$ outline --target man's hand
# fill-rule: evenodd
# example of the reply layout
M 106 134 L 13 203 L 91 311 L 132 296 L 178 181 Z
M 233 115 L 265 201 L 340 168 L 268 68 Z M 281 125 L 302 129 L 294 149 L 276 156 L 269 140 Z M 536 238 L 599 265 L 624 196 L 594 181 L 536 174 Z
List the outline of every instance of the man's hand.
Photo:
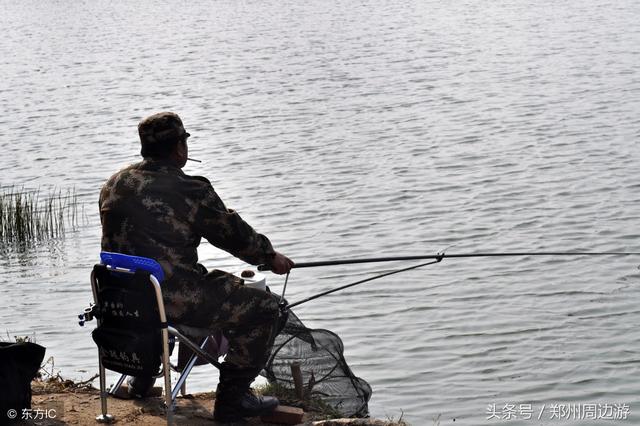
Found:
M 294 264 L 292 260 L 276 251 L 270 265 L 271 271 L 275 273 L 280 275 L 288 273 L 290 271 Z

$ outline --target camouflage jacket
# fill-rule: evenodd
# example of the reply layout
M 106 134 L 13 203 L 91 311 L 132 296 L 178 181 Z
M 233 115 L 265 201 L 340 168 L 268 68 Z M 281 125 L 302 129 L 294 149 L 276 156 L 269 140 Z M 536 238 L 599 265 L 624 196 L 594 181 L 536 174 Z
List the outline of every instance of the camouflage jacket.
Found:
M 99 201 L 100 214 L 102 225 L 102 250 L 148 257 L 157 260 L 163 267 L 169 280 L 177 270 L 199 273 L 197 249 L 202 237 L 206 238 L 210 243 L 251 264 L 269 264 L 275 252 L 267 237 L 258 233 L 233 210 L 227 209 L 206 178 L 198 176 L 189 176 L 168 161 L 146 159 L 141 162 L 125 168 L 111 177 L 102 188 Z

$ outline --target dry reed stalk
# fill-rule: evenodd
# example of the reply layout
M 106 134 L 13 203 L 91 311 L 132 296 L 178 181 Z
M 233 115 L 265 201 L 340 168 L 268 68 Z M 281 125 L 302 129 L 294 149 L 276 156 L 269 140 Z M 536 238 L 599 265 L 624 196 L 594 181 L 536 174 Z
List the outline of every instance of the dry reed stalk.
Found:
M 22 189 L 17 191 L 12 187 L 0 192 L 0 244 L 6 245 L 11 244 L 32 242 L 54 238 L 63 237 L 67 229 L 74 230 L 78 228 L 78 203 L 75 189 L 67 190 L 65 194 L 60 190 L 53 190 L 45 197 L 41 199 L 39 190 L 31 191 Z

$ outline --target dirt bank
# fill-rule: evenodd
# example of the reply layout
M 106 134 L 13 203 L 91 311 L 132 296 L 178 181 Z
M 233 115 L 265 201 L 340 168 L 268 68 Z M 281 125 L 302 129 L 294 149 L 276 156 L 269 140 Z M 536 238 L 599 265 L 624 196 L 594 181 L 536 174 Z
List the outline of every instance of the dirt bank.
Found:
M 88 384 L 77 384 L 70 381 L 46 382 L 33 382 L 32 411 L 25 413 L 18 413 L 18 417 L 30 417 L 30 419 L 17 424 L 24 425 L 52 426 L 69 425 L 96 425 L 95 418 L 100 412 L 99 391 Z M 117 420 L 116 424 L 150 426 L 166 424 L 165 411 L 160 397 L 147 398 L 143 400 L 127 400 L 110 397 L 108 401 L 108 410 Z M 179 396 L 174 418 L 177 425 L 208 426 L 219 424 L 213 420 L 212 412 L 215 396 L 213 392 Z M 315 412 L 306 412 L 302 424 L 318 426 L 407 426 L 404 422 L 395 422 L 365 419 L 327 419 L 326 414 Z M 253 418 L 247 425 L 270 425 Z

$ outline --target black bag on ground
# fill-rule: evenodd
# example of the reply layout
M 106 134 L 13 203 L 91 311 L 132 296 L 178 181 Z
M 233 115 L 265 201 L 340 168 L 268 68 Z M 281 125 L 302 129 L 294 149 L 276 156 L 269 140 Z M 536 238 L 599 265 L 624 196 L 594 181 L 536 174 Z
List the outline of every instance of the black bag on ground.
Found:
M 11 414 L 10 410 L 14 410 L 17 415 L 16 420 L 20 420 L 23 409 L 31 409 L 31 382 L 37 374 L 45 354 L 45 347 L 36 344 L 27 342 L 20 343 L 0 342 L 0 424 L 6 424 L 13 420 L 9 417 Z

